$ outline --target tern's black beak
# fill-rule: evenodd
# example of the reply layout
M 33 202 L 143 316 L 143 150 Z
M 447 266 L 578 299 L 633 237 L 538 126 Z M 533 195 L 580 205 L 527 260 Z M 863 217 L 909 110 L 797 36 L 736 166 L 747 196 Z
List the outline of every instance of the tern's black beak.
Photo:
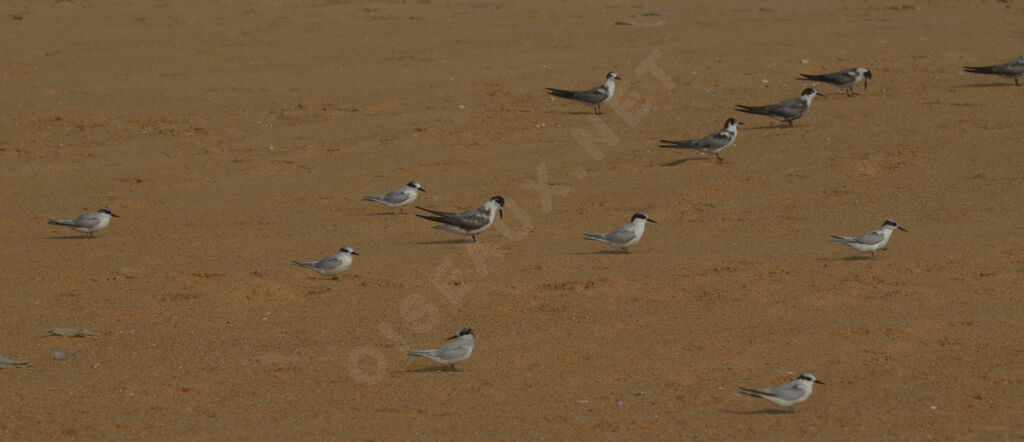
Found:
M 739 125 L 741 125 L 745 124 L 745 123 L 737 121 L 738 126 Z
M 457 335 L 454 335 L 446 339 L 447 340 L 453 340 L 458 338 L 460 336 L 456 334 Z
M 821 384 L 824 385 L 826 384 L 818 380 L 814 380 L 813 382 L 817 384 Z
M 502 219 L 503 219 L 503 211 L 500 207 L 499 209 L 499 218 Z
M 816 97 L 825 97 L 825 94 L 819 93 L 821 92 L 817 92 L 815 93 Z
M 905 232 L 909 232 L 907 230 L 900 226 L 897 226 L 897 229 Z
M 647 217 L 647 222 L 653 223 L 657 223 L 658 222 L 652 219 L 648 218 Z
M 427 191 L 423 188 L 421 186 L 418 190 L 422 192 L 426 192 Z
M 356 255 L 356 256 L 360 255 L 356 252 L 354 251 L 350 253 L 352 254 L 350 255 Z
M 119 216 L 113 213 L 110 213 L 111 216 L 115 217 L 119 217 Z

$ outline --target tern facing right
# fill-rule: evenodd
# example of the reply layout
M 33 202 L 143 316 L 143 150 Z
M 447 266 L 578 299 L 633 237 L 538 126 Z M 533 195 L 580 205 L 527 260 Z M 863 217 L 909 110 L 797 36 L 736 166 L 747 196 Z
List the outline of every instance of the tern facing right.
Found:
M 411 350 L 407 352 L 408 355 L 424 357 L 440 364 L 445 364 L 449 365 L 452 371 L 456 371 L 454 364 L 467 360 L 471 355 L 475 345 L 475 336 L 472 328 L 463 328 L 456 334 L 448 338 L 448 340 L 458 339 L 456 341 L 443 345 L 437 349 L 427 350 Z
M 322 275 L 332 276 L 337 280 L 337 274 L 343 272 L 349 268 L 354 260 L 353 256 L 359 256 L 350 246 L 344 246 L 337 252 L 318 261 L 312 262 L 303 262 L 293 261 L 293 264 L 297 266 L 311 269 Z
M 845 237 L 832 235 L 833 241 L 847 245 L 859 252 L 871 252 L 873 258 L 875 257 L 874 252 L 880 249 L 884 249 L 888 242 L 894 230 L 898 229 L 906 232 L 907 230 L 900 226 L 894 220 L 886 220 L 879 229 L 868 232 L 857 237 Z
M 964 71 L 971 73 L 996 75 L 1015 80 L 1016 86 L 1021 86 L 1020 79 L 1024 74 L 1024 54 L 1022 56 L 1012 61 L 998 65 L 974 67 L 964 66 Z
M 791 407 L 808 399 L 812 393 L 814 384 L 825 384 L 819 381 L 811 374 L 807 373 L 803 373 L 795 380 L 773 388 L 767 389 L 751 389 L 743 387 L 739 387 L 741 391 L 739 394 L 766 399 L 774 404 L 785 407 Z
M 628 254 L 628 248 L 638 243 L 644 233 L 646 222 L 657 223 L 642 212 L 636 212 L 629 223 L 609 233 L 601 234 L 584 234 L 584 239 L 600 241 L 607 244 L 615 248 L 623 249 Z
M 417 206 L 420 209 L 431 213 L 437 216 L 419 215 L 415 216 L 441 223 L 433 228 L 450 231 L 458 234 L 471 236 L 476 243 L 475 235 L 487 230 L 494 223 L 495 215 L 502 216 L 502 209 L 506 201 L 500 196 L 494 196 L 479 208 L 459 213 L 446 212 L 429 209 Z
M 418 196 L 418 192 L 426 192 L 417 181 L 410 181 L 407 185 L 383 195 L 371 196 L 364 196 L 362 200 L 377 202 L 393 209 L 398 207 L 399 211 L 396 215 L 404 213 L 401 208 L 415 201 Z
M 105 207 L 94 212 L 87 213 L 79 216 L 71 220 L 56 220 L 52 219 L 48 220 L 48 224 L 70 227 L 79 232 L 83 233 L 87 233 L 90 237 L 94 236 L 93 232 L 107 227 L 112 217 L 120 217 Z
M 847 96 L 853 96 L 853 86 L 857 83 L 863 81 L 865 91 L 868 86 L 868 80 L 872 78 L 872 74 L 870 70 L 866 68 L 858 67 L 822 75 L 800 74 L 803 80 L 819 81 L 835 85 L 846 92 Z
M 790 127 L 793 127 L 793 121 L 800 118 L 809 108 L 814 97 L 824 95 L 811 88 L 806 88 L 802 93 L 800 97 L 789 99 L 775 104 L 763 106 L 753 106 L 737 105 L 737 111 L 753 114 L 765 115 L 780 121 L 788 123 Z
M 659 147 L 666 148 L 670 148 L 693 149 L 698 150 L 701 155 L 714 154 L 719 161 L 724 161 L 719 153 L 734 143 L 738 134 L 737 125 L 744 124 L 733 118 L 729 118 L 725 123 L 724 128 L 709 135 L 704 138 L 680 141 L 665 140 L 661 140 Z
M 605 82 L 600 86 L 582 91 L 575 91 L 547 88 L 548 94 L 557 97 L 579 101 L 593 105 L 596 115 L 601 115 L 600 105 L 612 99 L 615 89 L 615 80 L 622 80 L 615 72 L 609 72 L 606 76 Z

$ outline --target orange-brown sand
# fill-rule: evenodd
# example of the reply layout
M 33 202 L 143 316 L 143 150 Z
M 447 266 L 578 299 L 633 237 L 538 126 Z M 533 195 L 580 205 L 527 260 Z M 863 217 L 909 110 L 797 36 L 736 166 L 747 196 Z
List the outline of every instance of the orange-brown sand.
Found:
M 32 365 L 0 371 L 0 439 L 730 439 L 1016 439 L 1024 435 L 1024 199 L 1021 112 L 1024 89 L 1007 79 L 962 73 L 961 66 L 1002 63 L 1020 55 L 1024 5 L 1014 1 L 926 2 L 654 2 L 320 1 L 17 1 L 6 3 L 0 21 L 0 68 L 5 83 L 0 119 L 0 257 L 0 354 Z M 472 210 L 496 194 L 508 200 L 503 217 L 473 245 L 410 214 L 399 216 L 360 197 L 385 192 L 416 179 L 428 190 L 416 204 L 443 210 Z M 791 413 L 735 393 L 737 386 L 769 387 L 789 380 L 809 371 L 826 383 Z M 657 148 L 657 140 L 701 137 L 719 128 L 729 116 L 746 122 L 722 162 L 690 152 Z M 810 85 L 825 93 L 793 128 L 732 110 L 735 104 L 763 105 L 794 97 Z M 434 347 L 464 326 L 477 331 L 477 351 L 453 373 L 403 351 Z M 622 226 L 637 209 L 658 220 L 627 256 L 581 236 Z M 548 98 L 543 89 L 598 86 L 609 70 L 624 77 L 600 118 L 587 105 Z M 889 217 L 905 227 L 874 260 L 828 240 L 830 234 L 855 235 L 876 228 Z M 857 66 L 870 67 L 875 79 L 851 99 L 832 87 L 795 78 Z M 68 218 L 106 206 L 121 216 L 93 239 L 46 223 L 46 218 Z M 290 265 L 290 260 L 318 260 L 347 244 L 361 254 L 336 281 Z M 46 328 L 91 329 L 99 338 L 47 337 Z M 77 354 L 71 362 L 53 359 L 55 348 Z

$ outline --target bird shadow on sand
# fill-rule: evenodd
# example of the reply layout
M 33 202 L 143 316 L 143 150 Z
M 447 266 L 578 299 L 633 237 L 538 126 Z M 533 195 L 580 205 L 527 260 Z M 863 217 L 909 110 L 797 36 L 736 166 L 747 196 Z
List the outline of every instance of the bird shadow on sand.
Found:
M 67 235 L 63 236 L 50 236 L 46 239 L 56 240 L 60 240 L 81 239 L 92 239 L 96 238 L 95 236 L 81 235 Z
M 447 372 L 456 373 L 459 371 L 446 365 L 439 365 L 435 366 L 425 367 L 416 369 L 398 370 L 391 373 L 420 373 L 443 372 Z
M 580 252 L 576 252 L 573 254 L 582 255 L 621 255 L 625 256 L 626 255 L 630 255 L 630 253 L 627 253 L 620 250 L 597 250 L 599 251 Z
M 756 130 L 777 129 L 794 129 L 796 126 L 790 126 L 787 124 L 780 125 L 772 124 L 768 125 L 748 128 L 744 130 Z
M 962 88 L 980 88 L 1003 87 L 1018 87 L 1014 83 L 992 82 L 994 83 L 971 84 L 961 85 L 955 87 Z
M 707 157 L 695 157 L 691 158 L 686 158 L 672 161 L 661 165 L 663 167 L 668 167 L 680 165 L 688 162 L 693 161 L 711 160 L 713 158 Z
M 731 414 L 749 415 L 758 414 L 781 415 L 786 415 L 795 413 L 795 410 L 790 409 L 786 410 L 774 408 L 768 408 L 768 409 L 745 411 L 728 410 L 724 409 L 720 410 L 720 411 Z
M 397 216 L 406 215 L 406 213 L 390 212 L 380 212 L 376 213 L 370 213 L 364 215 L 366 216 Z
M 842 260 L 847 261 L 871 261 L 875 259 L 870 256 L 860 255 L 853 255 L 842 258 Z
M 601 114 L 596 114 L 592 111 L 568 111 L 552 110 L 545 113 L 552 114 L 557 114 L 580 115 L 594 115 L 601 116 Z
M 429 245 L 452 244 L 474 244 L 475 242 L 471 240 L 454 239 L 452 240 L 447 240 L 429 241 L 417 242 L 414 244 L 421 245 Z

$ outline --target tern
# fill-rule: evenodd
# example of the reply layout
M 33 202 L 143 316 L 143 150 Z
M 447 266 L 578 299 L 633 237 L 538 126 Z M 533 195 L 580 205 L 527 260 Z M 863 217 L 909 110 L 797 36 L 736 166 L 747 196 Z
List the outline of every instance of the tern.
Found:
M 628 253 L 628 248 L 638 243 L 644 233 L 646 222 L 657 223 L 652 219 L 648 218 L 643 212 L 637 212 L 632 217 L 630 222 L 623 226 L 609 233 L 601 234 L 584 234 L 585 239 L 603 242 L 613 247 L 621 249 Z
M 472 328 L 463 328 L 456 334 L 446 340 L 457 340 L 454 342 L 448 343 L 436 349 L 428 350 L 411 350 L 406 353 L 412 356 L 424 357 L 440 364 L 444 364 L 449 365 L 452 371 L 456 370 L 454 364 L 465 361 L 471 356 L 475 343 L 475 336 Z
M 344 246 L 337 252 L 318 261 L 310 262 L 303 262 L 293 261 L 293 264 L 297 266 L 311 269 L 322 275 L 331 276 L 337 280 L 337 274 L 345 271 L 350 267 L 354 260 L 353 256 L 359 256 L 350 246 Z
M 614 72 L 609 72 L 606 76 L 605 82 L 600 86 L 582 91 L 575 91 L 547 88 L 548 94 L 557 97 L 575 100 L 594 105 L 595 115 L 601 115 L 600 105 L 612 99 L 615 89 L 615 81 L 622 79 Z
M 1008 78 L 1013 79 L 1017 86 L 1021 86 L 1020 78 L 1024 75 L 1024 54 L 1022 56 L 1012 61 L 998 65 L 974 67 L 967 66 L 963 67 L 964 71 L 971 73 L 996 75 Z
M 494 196 L 479 208 L 459 213 L 446 212 L 429 209 L 417 206 L 420 209 L 431 213 L 436 216 L 416 214 L 419 217 L 441 223 L 433 228 L 445 230 L 464 235 L 470 235 L 475 243 L 476 235 L 490 228 L 494 222 L 496 213 L 499 217 L 503 217 L 502 211 L 505 201 L 501 196 Z
M 93 232 L 107 227 L 112 217 L 120 217 L 105 207 L 96 211 L 81 215 L 71 220 L 59 220 L 49 219 L 47 224 L 71 227 L 78 232 L 87 233 L 90 237 L 94 236 Z
M 723 160 L 719 152 L 732 145 L 736 139 L 737 135 L 737 125 L 744 124 L 733 118 L 729 118 L 725 123 L 724 128 L 713 133 L 703 138 L 681 141 L 661 140 L 662 144 L 658 147 L 667 148 L 696 149 L 701 155 L 714 154 L 719 161 Z
M 871 252 L 873 258 L 875 257 L 874 252 L 880 249 L 884 249 L 888 242 L 894 230 L 898 229 L 907 232 L 903 227 L 899 226 L 897 222 L 892 220 L 886 220 L 880 228 L 863 234 L 857 237 L 845 237 L 832 235 L 833 241 L 847 245 L 859 252 Z
M 868 86 L 868 80 L 872 78 L 872 74 L 870 70 L 866 68 L 858 67 L 822 75 L 799 74 L 803 77 L 801 80 L 807 80 L 823 82 L 835 85 L 846 92 L 848 96 L 854 96 L 853 87 L 855 84 L 863 81 L 865 91 Z
M 800 118 L 809 109 L 811 102 L 815 96 L 825 96 L 811 88 L 807 88 L 802 93 L 800 97 L 789 99 L 775 104 L 764 106 L 753 106 L 737 105 L 737 111 L 753 114 L 765 115 L 780 121 L 788 123 L 790 127 L 793 127 L 793 121 Z
M 797 379 L 779 386 L 768 389 L 752 389 L 740 387 L 740 394 L 766 399 L 774 404 L 785 407 L 791 407 L 808 399 L 812 393 L 814 384 L 825 384 L 817 379 L 811 374 L 805 373 L 800 375 Z
M 401 208 L 415 201 L 418 196 L 418 192 L 426 192 L 417 181 L 410 181 L 407 185 L 383 195 L 371 196 L 364 196 L 362 200 L 377 202 L 393 209 L 398 208 L 399 210 L 396 215 L 404 213 Z

